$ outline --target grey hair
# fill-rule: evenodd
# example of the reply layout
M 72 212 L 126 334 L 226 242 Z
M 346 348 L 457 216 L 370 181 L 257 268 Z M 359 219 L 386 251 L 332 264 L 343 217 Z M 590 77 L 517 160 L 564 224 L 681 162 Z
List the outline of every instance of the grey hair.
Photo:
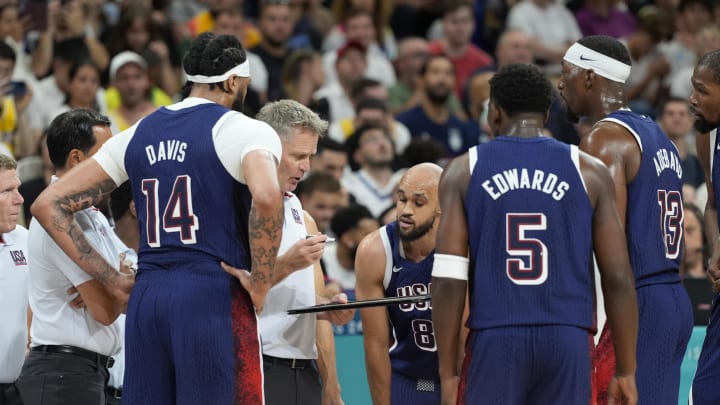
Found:
M 307 107 L 294 100 L 286 99 L 268 103 L 260 109 L 255 118 L 268 124 L 277 132 L 281 139 L 285 139 L 290 136 L 293 128 L 304 128 L 309 129 L 317 133 L 320 137 L 324 136 L 328 128 L 328 122 L 322 119 L 314 112 Z
M 17 164 L 15 160 L 10 156 L 3 154 L 0 153 L 0 170 L 16 170 L 17 168 Z

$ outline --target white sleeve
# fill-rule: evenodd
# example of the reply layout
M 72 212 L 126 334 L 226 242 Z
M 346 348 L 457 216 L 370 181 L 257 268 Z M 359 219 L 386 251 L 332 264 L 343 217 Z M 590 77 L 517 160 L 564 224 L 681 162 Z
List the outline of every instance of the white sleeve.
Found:
M 268 88 L 269 75 L 265 65 L 259 56 L 251 52 L 247 52 L 247 59 L 250 66 L 251 77 L 250 88 L 258 92 L 266 92 Z
M 242 161 L 249 152 L 256 150 L 266 150 L 272 153 L 276 160 L 276 163 L 280 162 L 282 151 L 281 141 L 274 129 L 264 122 L 250 118 L 232 110 L 221 117 L 213 128 L 213 137 L 215 149 L 219 159 L 229 174 L 238 181 L 245 184 L 245 177 L 242 171 Z
M 126 130 L 112 137 L 97 151 L 93 157 L 103 169 L 113 180 L 118 187 L 128 179 L 128 175 L 124 164 L 126 151 L 129 143 L 133 136 L 140 121 Z

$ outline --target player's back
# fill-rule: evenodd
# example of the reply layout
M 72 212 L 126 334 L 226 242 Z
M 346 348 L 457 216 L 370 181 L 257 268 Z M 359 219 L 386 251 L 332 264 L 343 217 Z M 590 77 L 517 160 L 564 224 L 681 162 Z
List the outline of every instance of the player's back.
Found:
M 627 188 L 626 233 L 631 264 L 636 281 L 636 287 L 652 284 L 675 282 L 679 282 L 678 268 L 682 257 L 683 237 L 682 171 L 681 160 L 676 147 L 667 137 L 653 120 L 628 110 L 621 110 L 612 113 L 602 120 L 616 123 L 627 129 L 637 141 L 641 151 L 640 166 L 636 175 Z
M 432 313 L 430 301 L 387 306 L 390 325 L 390 356 L 392 370 L 412 379 L 423 379 L 439 382 L 437 350 L 432 321 Z M 405 259 L 400 252 L 400 240 L 397 227 L 398 222 L 394 221 L 380 229 L 380 233 L 386 252 L 386 266 L 384 283 L 386 296 L 408 296 L 429 294 L 433 259 L 433 254 L 429 254 L 425 259 L 418 263 Z
M 483 329 L 508 326 L 551 325 L 570 325 L 591 330 L 595 328 L 593 317 L 594 307 L 594 283 L 592 263 L 592 240 L 591 235 L 593 210 L 580 173 L 578 148 L 545 137 L 525 138 L 503 136 L 469 150 L 471 176 L 465 200 L 468 224 L 471 270 L 469 282 L 470 290 L 470 317 L 468 323 L 469 329 Z
M 241 229 L 247 229 L 247 220 L 251 199 L 247 186 L 237 181 L 227 172 L 219 158 L 213 140 L 213 129 L 220 118 L 232 113 L 226 108 L 214 103 L 202 103 L 179 109 L 160 108 L 140 122 L 128 146 L 125 161 L 131 184 L 139 222 L 146 225 L 140 227 L 139 271 L 186 268 L 194 271 L 215 271 L 223 275 L 218 262 L 223 261 L 240 268 L 249 268 L 248 242 Z M 209 261 L 218 266 L 203 266 Z

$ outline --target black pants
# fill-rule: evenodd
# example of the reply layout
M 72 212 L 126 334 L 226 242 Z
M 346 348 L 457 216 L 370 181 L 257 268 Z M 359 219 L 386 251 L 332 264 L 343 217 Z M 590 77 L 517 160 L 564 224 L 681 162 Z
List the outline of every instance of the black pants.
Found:
M 0 383 L 0 405 L 24 405 L 21 399 L 15 383 Z
M 320 405 L 322 401 L 322 391 L 319 374 L 315 366 L 314 361 L 306 360 L 302 368 L 298 367 L 294 368 L 284 362 L 275 362 L 263 355 L 264 389 L 266 405 Z
M 107 396 L 106 387 L 109 376 L 107 368 L 91 360 L 71 354 L 62 353 L 30 352 L 23 366 L 17 385 L 25 405 L 106 405 Z

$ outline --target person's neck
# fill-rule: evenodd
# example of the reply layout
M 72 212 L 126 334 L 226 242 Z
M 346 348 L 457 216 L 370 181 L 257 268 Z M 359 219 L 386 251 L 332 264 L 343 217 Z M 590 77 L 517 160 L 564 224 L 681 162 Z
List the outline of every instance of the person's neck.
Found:
M 671 138 L 671 140 L 678 150 L 679 155 L 681 159 L 685 159 L 687 155 L 687 147 L 684 136 L 681 136 L 677 137 Z
M 149 113 L 149 110 L 153 107 L 149 100 L 143 100 L 133 105 L 121 104 L 118 110 L 122 116 L 128 121 L 126 122 L 133 123 Z
M 127 214 L 116 221 L 115 222 L 115 232 L 123 243 L 128 247 L 132 249 L 137 253 L 139 249 L 139 232 L 137 219 Z
M 539 114 L 517 114 L 511 118 L 511 120 L 505 128 L 501 128 L 499 132 L 502 135 L 512 136 L 520 138 L 532 138 L 540 136 L 542 133 L 544 125 L 545 117 Z
M 446 108 L 445 103 L 441 104 L 436 104 L 430 101 L 426 95 L 423 95 L 421 102 L 421 107 L 430 120 L 434 122 L 439 124 L 443 124 L 447 122 L 449 118 L 450 114 L 448 109 Z
M 232 108 L 233 100 L 234 102 L 232 95 L 226 93 L 220 90 L 216 85 L 213 90 L 209 89 L 208 85 L 204 84 L 194 84 L 192 89 L 188 97 L 194 97 L 203 98 L 229 108 Z
M 401 241 L 403 252 L 406 259 L 415 263 L 419 263 L 432 253 L 435 248 L 436 243 L 437 227 L 435 226 L 426 234 L 417 240 L 410 242 Z
M 354 270 L 354 258 L 352 257 L 352 253 L 349 247 L 342 243 L 338 243 L 338 248 L 337 246 L 336 254 L 339 264 L 346 269 L 350 269 Z
M 628 108 L 623 91 L 620 84 L 612 84 L 600 89 L 600 94 L 596 97 L 594 105 L 592 107 L 591 117 L 594 124 L 607 116 L 611 113 L 619 110 Z
M 261 44 L 262 48 L 269 54 L 275 57 L 279 58 L 283 57 L 286 53 L 287 49 L 285 45 L 275 45 L 267 41 L 262 41 Z
M 545 8 L 550 5 L 550 1 L 552 0 L 532 0 L 532 4 L 533 2 L 537 7 L 541 8 Z
M 95 109 L 95 107 L 92 102 L 88 103 L 81 103 L 71 100 L 68 104 L 68 106 L 72 109 L 82 108 L 87 109 Z
M 393 173 L 392 169 L 389 165 L 385 166 L 374 166 L 364 165 L 362 168 L 367 175 L 375 181 L 375 183 L 382 187 L 388 184 Z
M 586 8 L 594 14 L 599 16 L 606 17 L 610 14 L 611 7 L 608 2 L 604 1 L 590 1 L 586 3 Z
M 683 267 L 684 276 L 692 278 L 705 278 L 705 270 L 703 266 L 702 261 L 698 261 L 694 263 L 684 263 Z
M 460 58 L 466 54 L 471 43 L 467 42 L 462 44 L 454 44 L 446 39 L 441 40 L 442 47 L 444 52 L 447 57 L 453 59 Z

